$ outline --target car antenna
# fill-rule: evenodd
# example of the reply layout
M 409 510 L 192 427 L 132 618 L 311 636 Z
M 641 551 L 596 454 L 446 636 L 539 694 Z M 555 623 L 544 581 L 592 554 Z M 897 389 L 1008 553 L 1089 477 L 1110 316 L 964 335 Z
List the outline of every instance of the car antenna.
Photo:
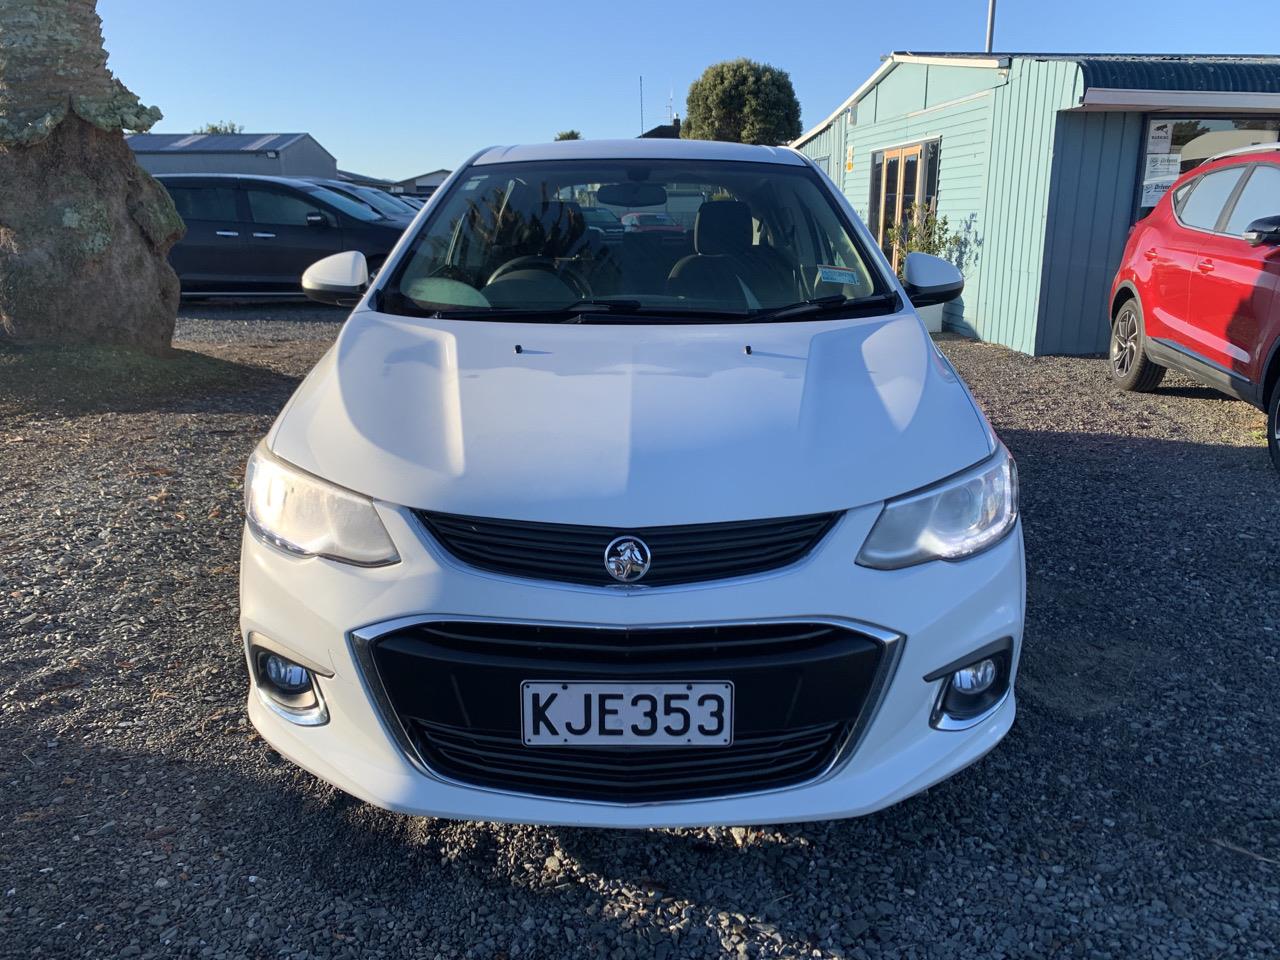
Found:
M 515 354 L 523 354 L 523 348 L 521 344 L 516 344 L 514 347 Z
M 752 346 L 748 343 L 744 348 L 744 353 L 748 356 L 752 355 Z

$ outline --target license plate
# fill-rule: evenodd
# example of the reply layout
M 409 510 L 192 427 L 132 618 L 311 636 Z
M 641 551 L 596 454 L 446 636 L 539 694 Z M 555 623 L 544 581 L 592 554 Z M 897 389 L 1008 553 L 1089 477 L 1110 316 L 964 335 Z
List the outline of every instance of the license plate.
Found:
M 575 745 L 608 746 L 725 746 L 732 743 L 733 684 L 729 682 L 667 682 L 653 683 L 526 681 L 521 684 L 523 741 L 526 746 Z

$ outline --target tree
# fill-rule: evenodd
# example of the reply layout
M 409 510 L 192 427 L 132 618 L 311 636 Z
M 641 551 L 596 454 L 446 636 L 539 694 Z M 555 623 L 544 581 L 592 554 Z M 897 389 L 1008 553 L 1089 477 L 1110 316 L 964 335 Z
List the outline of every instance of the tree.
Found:
M 179 293 L 178 280 L 165 258 L 185 228 L 164 188 L 140 169 L 121 131 L 146 131 L 162 116 L 156 107 L 146 107 L 109 72 L 94 0 L 0 0 L 0 237 L 0 334 L 22 340 L 130 345 L 161 354 L 170 347 Z
M 207 124 L 193 132 L 199 134 L 208 134 L 212 135 L 221 134 L 238 134 L 244 131 L 243 125 L 227 121 L 220 121 Z
M 686 117 L 680 131 L 683 138 L 775 145 L 787 143 L 800 135 L 800 108 L 788 73 L 766 64 L 741 58 L 711 65 L 690 87 L 686 100 Z
M 561 131 L 556 134 L 555 139 L 557 141 L 574 140 L 579 140 L 583 139 L 581 132 L 575 129 L 568 129 L 570 130 Z

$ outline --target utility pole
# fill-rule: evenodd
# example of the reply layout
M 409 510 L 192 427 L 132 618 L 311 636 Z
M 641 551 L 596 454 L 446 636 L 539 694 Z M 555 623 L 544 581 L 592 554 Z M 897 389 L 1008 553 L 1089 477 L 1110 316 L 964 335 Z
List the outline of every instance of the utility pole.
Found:
M 644 120 L 643 78 L 642 74 L 639 79 L 640 107 L 640 133 L 644 133 L 645 129 Z
M 991 53 L 993 49 L 994 30 L 995 24 L 996 4 L 996 0 L 988 0 L 988 11 L 985 52 Z

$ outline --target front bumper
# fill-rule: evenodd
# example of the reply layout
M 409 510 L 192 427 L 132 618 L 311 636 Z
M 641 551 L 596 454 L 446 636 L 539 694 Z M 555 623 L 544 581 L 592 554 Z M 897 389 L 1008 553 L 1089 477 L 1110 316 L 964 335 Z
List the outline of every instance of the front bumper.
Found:
M 965 730 L 938 730 L 929 724 L 941 684 L 923 677 L 987 645 L 1011 637 L 1015 678 L 1024 612 L 1024 569 L 1021 528 L 986 553 L 959 563 L 936 562 L 896 571 L 874 571 L 852 562 L 879 512 L 878 506 L 849 511 L 813 553 L 797 565 L 765 575 L 685 586 L 624 590 L 508 579 L 463 567 L 438 548 L 408 511 L 379 505 L 380 513 L 403 558 L 394 566 L 366 570 L 324 560 L 291 558 L 246 533 L 242 551 L 242 632 L 266 637 L 274 648 L 316 668 L 329 720 L 319 727 L 293 724 L 251 690 L 248 714 L 263 737 L 284 756 L 350 794 L 396 812 L 463 819 L 622 827 L 784 822 L 863 815 L 895 803 L 959 771 L 991 750 L 1012 725 L 1016 705 L 1012 694 L 979 723 Z M 834 765 L 810 781 L 783 788 L 720 798 L 627 803 L 556 799 L 466 784 L 437 775 L 422 765 L 380 700 L 378 685 L 361 656 L 361 640 L 420 618 L 623 627 L 817 620 L 841 624 L 887 641 L 892 656 L 851 742 Z

